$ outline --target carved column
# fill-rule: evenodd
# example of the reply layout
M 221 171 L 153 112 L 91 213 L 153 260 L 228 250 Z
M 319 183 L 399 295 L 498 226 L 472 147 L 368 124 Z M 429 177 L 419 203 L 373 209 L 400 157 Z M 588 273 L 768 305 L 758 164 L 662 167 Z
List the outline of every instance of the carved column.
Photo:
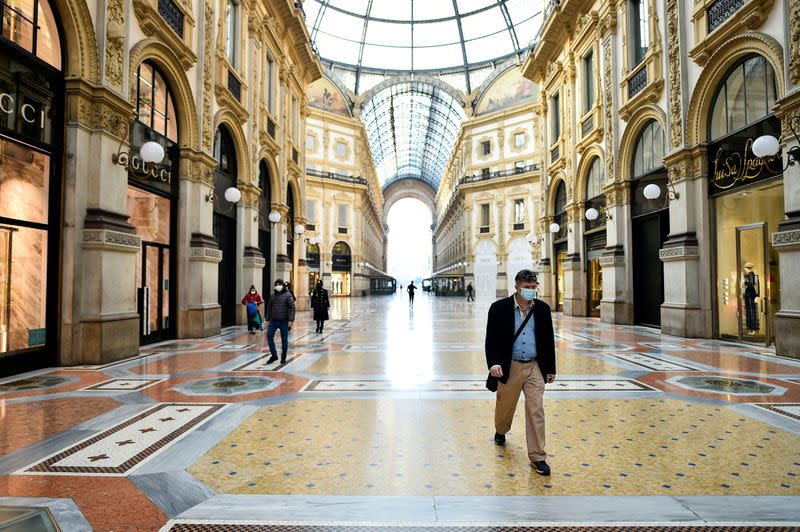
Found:
M 293 285 L 294 293 L 297 299 L 296 304 L 297 310 L 306 310 L 310 307 L 308 280 L 308 275 L 309 271 L 306 260 L 306 249 L 305 234 L 301 235 L 295 235 L 295 254 L 294 263 L 296 267 L 295 271 L 296 273 Z M 307 223 L 307 219 L 300 217 L 296 217 L 295 223 L 305 226 Z
M 79 80 L 69 80 L 66 87 L 67 99 L 67 115 L 66 144 L 73 157 L 66 157 L 65 170 L 62 290 L 60 363 L 64 365 L 105 363 L 139 354 L 139 321 L 136 305 L 135 261 L 142 241 L 128 221 L 127 188 L 127 171 L 113 161 L 121 139 L 125 137 L 133 115 L 130 104 L 111 91 L 86 84 Z
M 564 283 L 565 287 L 564 308 L 564 314 L 572 316 L 585 316 L 587 305 L 586 296 L 583 289 L 583 264 L 581 252 L 582 246 L 582 220 L 584 208 L 582 204 L 572 203 L 567 206 L 568 223 L 568 254 L 564 263 Z
M 776 353 L 780 355 L 800 358 L 800 283 L 795 282 L 800 276 L 800 165 L 788 166 L 783 176 L 785 213 L 787 219 L 779 224 L 778 231 L 771 235 L 772 245 L 778 253 L 780 280 L 780 301 L 775 301 L 779 306 L 775 321 Z M 796 92 L 779 103 L 776 113 L 784 125 L 784 137 L 787 143 L 782 153 L 786 153 L 793 147 L 797 147 L 798 143 L 786 125 L 786 121 L 792 117 L 800 117 L 800 92 Z M 800 29 L 794 35 L 800 41 Z
M 242 193 L 239 209 L 242 231 L 243 251 L 240 292 L 244 293 L 249 289 L 250 285 L 254 285 L 263 297 L 269 294 L 270 287 L 262 287 L 263 269 L 266 265 L 266 260 L 258 246 L 258 231 L 260 190 L 256 185 L 239 183 L 238 187 Z M 246 306 L 240 306 L 237 316 L 237 324 L 247 324 Z
M 180 156 L 180 188 L 178 204 L 178 278 L 184 282 L 178 283 L 178 295 L 177 338 L 201 338 L 219 334 L 221 321 L 221 309 L 218 302 L 218 288 L 219 264 L 222 259 L 222 254 L 213 235 L 213 204 L 206 201 L 206 197 L 213 191 L 213 172 L 217 162 L 208 154 L 183 147 Z
M 711 297 L 713 284 L 710 276 L 711 266 L 710 230 L 707 169 L 705 148 L 679 151 L 665 158 L 668 175 L 679 197 L 669 202 L 670 230 L 668 239 L 658 254 L 664 265 L 664 302 L 661 308 L 662 332 L 681 337 L 710 337 L 712 333 Z
M 271 237 L 274 243 L 276 252 L 275 259 L 275 276 L 272 280 L 281 279 L 285 282 L 291 281 L 293 258 L 287 255 L 287 231 L 292 230 L 289 226 L 287 218 L 288 214 L 288 206 L 281 204 L 272 204 L 272 209 L 280 213 L 281 217 L 280 222 L 272 224 L 272 230 Z
M 601 320 L 607 323 L 628 324 L 633 323 L 633 309 L 630 268 L 632 259 L 630 253 L 625 251 L 631 249 L 630 184 L 626 182 L 619 182 L 607 189 L 605 193 L 607 214 L 611 217 L 606 222 L 606 248 L 600 260 L 603 278 L 603 297 L 601 301 Z

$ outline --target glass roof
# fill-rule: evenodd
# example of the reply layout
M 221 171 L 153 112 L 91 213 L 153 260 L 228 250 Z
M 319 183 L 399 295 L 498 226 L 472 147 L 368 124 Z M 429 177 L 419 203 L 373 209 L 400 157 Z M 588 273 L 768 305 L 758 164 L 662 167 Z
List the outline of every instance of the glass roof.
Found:
M 383 71 L 437 71 L 457 69 L 467 74 L 470 69 L 507 56 L 523 52 L 538 30 L 542 22 L 544 0 L 305 0 L 303 5 L 311 38 L 324 59 L 340 65 L 349 65 L 360 73 L 363 69 Z M 467 93 L 472 89 L 467 78 Z
M 380 184 L 383 188 L 400 179 L 410 178 L 423 180 L 437 190 L 455 143 L 465 113 L 460 103 L 444 90 L 429 83 L 408 81 L 393 84 L 378 92 L 364 104 L 361 115 L 364 122 L 373 159 L 375 163 Z

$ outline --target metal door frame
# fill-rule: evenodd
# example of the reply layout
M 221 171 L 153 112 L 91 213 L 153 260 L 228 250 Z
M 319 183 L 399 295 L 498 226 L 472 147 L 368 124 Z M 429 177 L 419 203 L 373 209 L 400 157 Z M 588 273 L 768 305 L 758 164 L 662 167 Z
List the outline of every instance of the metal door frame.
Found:
M 147 247 L 158 249 L 158 287 L 157 294 L 158 302 L 157 307 L 159 328 L 144 335 L 144 330 L 149 330 L 149 309 L 142 304 L 142 308 L 147 310 L 146 315 L 148 321 L 145 325 L 145 315 L 139 316 L 142 321 L 140 325 L 140 338 L 143 345 L 169 339 L 174 323 L 174 316 L 169 316 L 168 327 L 163 327 L 163 307 L 164 301 L 163 286 L 166 272 L 169 278 L 169 283 L 167 299 L 168 308 L 172 311 L 171 296 L 173 282 L 171 272 L 172 249 L 170 244 L 142 241 L 142 257 L 141 278 L 142 288 L 151 288 L 146 285 L 147 273 Z M 170 259 L 165 261 L 164 254 L 165 249 L 170 252 Z
M 771 288 L 769 281 L 768 247 L 769 243 L 767 222 L 757 222 L 736 227 L 736 249 L 737 271 L 737 284 L 736 288 L 737 300 L 737 315 L 738 341 L 744 341 L 742 322 L 742 318 L 744 310 L 742 296 L 742 273 L 741 240 L 740 236 L 742 232 L 760 228 L 762 229 L 762 241 L 763 263 L 765 270 L 761 273 L 765 280 L 763 284 L 763 295 L 758 295 L 761 299 L 763 311 L 765 327 L 765 344 L 767 348 L 771 346 L 770 292 Z

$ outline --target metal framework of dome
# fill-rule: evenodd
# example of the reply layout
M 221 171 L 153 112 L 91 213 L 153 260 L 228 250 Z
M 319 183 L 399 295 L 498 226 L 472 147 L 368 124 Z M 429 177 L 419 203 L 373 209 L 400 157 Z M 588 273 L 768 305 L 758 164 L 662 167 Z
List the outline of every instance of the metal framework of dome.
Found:
M 355 72 L 354 92 L 358 94 L 360 74 L 374 72 L 409 72 L 464 73 L 466 92 L 471 92 L 470 71 L 487 66 L 514 55 L 522 54 L 542 23 L 543 0 L 306 0 L 303 5 L 311 38 L 324 61 Z

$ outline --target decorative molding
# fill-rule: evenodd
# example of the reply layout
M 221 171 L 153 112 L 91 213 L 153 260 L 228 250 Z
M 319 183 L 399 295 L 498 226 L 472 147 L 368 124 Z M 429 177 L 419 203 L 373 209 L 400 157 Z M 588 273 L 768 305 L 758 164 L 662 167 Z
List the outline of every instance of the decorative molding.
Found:
M 788 17 L 789 31 L 790 61 L 788 66 L 790 79 L 795 84 L 800 84 L 800 2 L 796 1 L 792 1 L 788 3 L 789 5 L 789 19 Z
M 142 31 L 147 37 L 152 37 L 166 44 L 178 57 L 184 69 L 188 70 L 196 63 L 197 57 L 193 50 L 194 41 L 193 37 L 195 21 L 192 6 L 184 0 L 175 0 L 175 4 L 183 14 L 184 20 L 183 37 L 179 36 L 169 25 L 158 11 L 158 0 L 132 0 L 134 11 Z
M 118 94 L 106 88 L 95 85 L 91 85 L 84 80 L 76 79 L 70 79 L 66 81 L 67 111 L 67 123 L 74 123 L 93 131 L 103 131 L 119 140 L 127 137 L 129 124 L 134 119 L 134 111 L 128 102 Z
M 672 148 L 679 148 L 683 143 L 683 120 L 682 97 L 681 59 L 680 44 L 680 32 L 678 6 L 678 0 L 666 0 L 667 10 L 667 45 L 669 80 L 669 108 L 670 124 L 669 139 Z
M 206 0 L 204 14 L 204 32 L 203 55 L 203 117 L 202 148 L 207 151 L 212 151 L 213 136 L 214 134 L 212 119 L 212 99 L 214 80 L 214 71 L 213 64 L 214 54 L 213 47 L 214 19 L 213 0 Z
M 218 263 L 222 261 L 223 252 L 219 249 L 204 247 L 189 247 L 189 260 L 192 262 L 201 262 Z
M 664 248 L 659 251 L 659 259 L 664 262 L 683 260 L 699 260 L 699 246 L 676 246 L 674 247 Z
M 708 28 L 708 9 L 716 0 L 697 0 L 695 4 L 695 9 L 692 16 L 695 41 L 699 44 L 689 51 L 688 56 L 702 67 L 706 65 L 713 54 L 722 47 L 726 40 L 742 31 L 756 30 L 765 22 L 774 5 L 774 0 L 745 0 L 744 5 L 729 17 L 726 21 L 709 33 Z M 790 24 L 797 22 L 790 17 Z M 796 2 L 788 2 L 794 4 L 796 9 Z
M 778 232 L 772 234 L 772 246 L 776 248 L 780 248 L 780 251 L 787 251 L 800 249 L 800 229 L 798 230 L 794 230 Z
M 135 253 L 141 251 L 141 238 L 134 234 L 104 229 L 84 229 L 82 233 L 82 247 L 89 249 L 104 249 Z
M 613 79 L 612 58 L 611 37 L 607 37 L 604 43 L 605 82 L 604 85 L 605 126 L 606 180 L 610 182 L 614 181 L 616 176 L 615 171 L 614 142 L 614 135 L 613 96 L 612 89 Z
M 109 0 L 107 4 L 106 19 L 105 65 L 104 68 L 106 83 L 121 92 L 123 84 L 124 52 L 124 27 L 125 23 L 124 16 L 124 12 L 125 8 L 122 0 Z

